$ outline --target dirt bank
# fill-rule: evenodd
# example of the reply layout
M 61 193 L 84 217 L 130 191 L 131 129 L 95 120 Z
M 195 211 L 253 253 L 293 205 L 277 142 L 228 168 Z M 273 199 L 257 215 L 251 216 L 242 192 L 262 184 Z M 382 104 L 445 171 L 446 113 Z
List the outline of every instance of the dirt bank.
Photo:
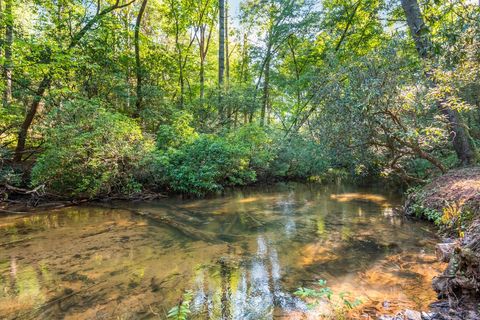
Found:
M 405 211 L 408 215 L 422 216 L 434 221 L 439 226 L 445 241 L 437 246 L 437 254 L 439 259 L 448 262 L 448 266 L 444 272 L 433 279 L 433 287 L 438 294 L 439 300 L 431 305 L 433 313 L 431 319 L 480 319 L 480 309 L 479 305 L 480 299 L 480 167 L 453 170 L 440 177 L 436 178 L 432 182 L 410 194 L 406 202 Z

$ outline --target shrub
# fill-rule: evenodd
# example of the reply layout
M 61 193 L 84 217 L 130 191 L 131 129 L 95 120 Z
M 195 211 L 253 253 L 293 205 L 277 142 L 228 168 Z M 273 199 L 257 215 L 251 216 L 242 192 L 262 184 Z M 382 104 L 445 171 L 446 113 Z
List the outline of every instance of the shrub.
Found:
M 193 127 L 191 127 L 191 123 L 193 119 L 191 115 L 185 112 L 180 112 L 175 115 L 172 124 L 168 125 L 161 125 L 158 130 L 157 135 L 157 148 L 165 150 L 169 148 L 177 148 L 186 143 L 188 143 L 196 139 L 198 135 Z
M 308 179 L 312 177 L 320 176 L 329 169 L 330 165 L 329 157 L 321 146 L 315 142 L 305 139 L 299 135 L 294 135 L 287 140 L 277 139 L 276 143 L 279 147 L 277 153 L 278 155 L 271 166 L 270 175 L 283 178 Z
M 126 194 L 139 191 L 141 186 L 134 178 L 133 174 L 143 156 L 154 148 L 152 143 L 145 139 L 137 123 L 123 115 L 108 111 L 96 101 L 73 101 L 57 109 L 47 116 L 44 129 L 45 143 L 45 151 L 39 158 L 32 171 L 32 183 L 35 185 L 43 183 L 52 191 L 71 196 L 86 196 L 90 197 L 114 193 Z
M 255 171 L 257 175 L 264 176 L 269 172 L 270 166 L 276 155 L 276 147 L 270 134 L 264 128 L 254 124 L 250 124 L 240 127 L 239 129 L 231 131 L 227 136 L 228 142 L 241 149 L 244 156 L 248 158 L 250 168 Z
M 244 148 L 238 146 L 231 143 L 224 138 L 211 135 L 203 134 L 193 141 L 180 147 L 179 149 L 171 149 L 164 152 L 160 152 L 155 158 L 155 175 L 159 181 L 169 189 L 178 192 L 186 194 L 202 195 L 223 189 L 224 186 L 244 185 L 252 182 L 256 180 L 256 174 L 249 166 L 250 160 Z

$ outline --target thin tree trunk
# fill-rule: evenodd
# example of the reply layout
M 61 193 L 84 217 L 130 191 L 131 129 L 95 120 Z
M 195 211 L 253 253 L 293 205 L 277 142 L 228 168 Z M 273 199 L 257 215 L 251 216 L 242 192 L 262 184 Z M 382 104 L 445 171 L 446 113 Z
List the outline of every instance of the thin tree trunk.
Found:
M 225 87 L 228 93 L 230 81 L 230 71 L 229 52 L 229 48 L 228 27 L 228 0 L 226 0 L 225 13 L 225 81 Z M 228 123 L 228 127 L 230 125 L 232 113 L 232 109 L 230 105 L 230 103 L 227 107 L 226 114 Z
M 200 101 L 203 106 L 204 93 L 205 91 L 205 34 L 206 30 L 205 29 L 205 25 L 204 25 L 200 27 L 199 47 L 200 55 L 200 69 L 199 73 L 200 89 Z
M 453 132 L 452 137 L 452 141 L 453 147 L 462 165 L 468 165 L 475 164 L 478 159 L 478 154 L 474 143 L 464 123 L 459 112 L 452 109 L 445 105 L 445 101 L 441 99 L 436 102 L 437 107 L 449 122 L 450 128 Z M 421 58 L 427 62 L 432 56 L 430 34 L 428 28 L 425 23 L 417 0 L 400 0 L 407 19 L 407 23 L 418 53 Z M 438 86 L 430 69 L 425 73 L 431 83 L 432 87 Z
M 263 92 L 262 105 L 261 114 L 260 125 L 263 126 L 265 125 L 266 115 L 269 103 L 269 89 L 270 67 L 270 59 L 271 61 L 270 52 L 270 47 L 267 51 L 266 64 L 265 62 L 264 81 Z
M 49 87 L 51 83 L 51 76 L 49 75 L 44 77 L 39 86 L 36 92 L 34 97 L 30 108 L 27 113 L 25 118 L 20 128 L 18 136 L 18 140 L 15 152 L 14 159 L 12 159 L 16 162 L 20 162 L 22 158 L 23 153 L 25 149 L 26 140 L 29 129 L 37 112 L 39 106 L 42 100 L 43 96 L 45 92 Z
M 218 76 L 219 98 L 219 117 L 222 123 L 224 119 L 224 112 L 222 104 L 223 104 L 222 98 L 224 83 L 225 56 L 225 0 L 219 0 L 219 40 L 218 63 Z
M 130 76 L 130 64 L 129 59 L 127 59 L 126 64 L 126 79 L 125 77 L 126 83 L 127 96 L 126 99 L 126 112 L 130 112 L 131 97 Z M 129 21 L 130 12 L 128 9 L 127 12 L 124 17 L 124 22 L 126 31 L 126 35 L 127 39 L 126 38 L 127 44 L 127 48 L 130 48 L 131 44 L 130 32 Z
M 135 50 L 136 76 L 137 80 L 136 93 L 136 108 L 134 113 L 134 117 L 139 117 L 142 109 L 143 96 L 142 89 L 142 82 L 143 72 L 141 63 L 140 52 L 140 30 L 142 18 L 143 17 L 148 0 L 144 0 L 139 11 L 136 21 L 135 28 L 134 40 Z
M 226 86 L 227 90 L 228 90 L 230 78 L 230 70 L 229 51 L 229 40 L 228 29 L 229 31 L 228 24 L 228 0 L 226 0 L 225 15 L 225 57 L 226 61 L 225 65 L 226 81 Z
M 4 52 L 5 62 L 4 67 L 5 87 L 3 101 L 4 107 L 8 106 L 11 102 L 12 98 L 12 70 L 13 66 L 12 57 L 13 35 L 13 25 L 14 21 L 13 12 L 13 0 L 6 0 L 5 5 L 5 11 L 4 15 L 5 25 L 5 35 Z
M 180 95 L 180 99 L 179 104 L 181 108 L 183 108 L 184 102 L 184 88 L 183 69 L 183 65 L 182 50 L 180 42 L 180 36 L 179 23 L 177 15 L 174 7 L 173 2 L 171 2 L 171 6 L 173 11 L 175 15 L 175 44 L 177 52 L 177 60 L 179 71 L 179 75 Z
M 208 25 L 204 24 L 199 27 L 200 35 L 198 40 L 199 44 L 200 52 L 200 95 L 201 105 L 203 105 L 203 101 L 205 93 L 205 63 L 210 45 L 211 38 L 214 21 L 213 19 L 208 27 L 208 36 L 207 33 L 207 26 Z

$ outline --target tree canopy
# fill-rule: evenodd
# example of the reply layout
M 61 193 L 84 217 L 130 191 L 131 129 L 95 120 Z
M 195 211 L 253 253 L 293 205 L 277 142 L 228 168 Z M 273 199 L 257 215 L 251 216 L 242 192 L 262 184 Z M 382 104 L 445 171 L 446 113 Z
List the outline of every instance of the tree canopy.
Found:
M 478 159 L 477 145 L 480 140 L 480 8 L 476 1 L 388 0 L 246 0 L 239 2 L 239 12 L 233 10 L 234 1 L 196 0 L 1 0 L 0 5 L 0 55 L 2 104 L 0 108 L 0 183 L 28 187 L 44 184 L 52 193 L 77 197 L 136 193 L 145 189 L 201 195 L 231 186 L 283 179 L 325 181 L 342 177 L 360 181 L 389 181 L 406 185 L 417 183 L 456 166 L 475 165 Z

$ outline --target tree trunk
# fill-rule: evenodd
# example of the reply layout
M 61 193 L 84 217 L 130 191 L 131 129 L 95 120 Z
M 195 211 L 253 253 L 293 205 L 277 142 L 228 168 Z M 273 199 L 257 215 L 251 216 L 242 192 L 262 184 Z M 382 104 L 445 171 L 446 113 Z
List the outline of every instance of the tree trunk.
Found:
M 134 117 L 139 117 L 142 109 L 143 96 L 142 89 L 142 82 L 143 72 L 141 64 L 140 51 L 140 28 L 142 19 L 148 0 L 144 0 L 139 11 L 136 21 L 135 28 L 134 40 L 135 52 L 136 74 L 137 81 L 136 92 L 136 108 L 134 113 Z
M 5 62 L 4 67 L 5 87 L 3 101 L 4 107 L 8 106 L 11 102 L 12 98 L 12 69 L 13 65 L 12 60 L 13 33 L 13 24 L 14 20 L 13 15 L 13 7 L 12 0 L 6 0 L 5 5 L 4 19 L 5 23 L 5 35 L 4 52 Z
M 465 125 L 460 114 L 456 111 L 446 106 L 443 100 L 438 100 L 436 104 L 441 113 L 445 116 L 449 123 L 450 128 L 452 131 L 452 141 L 453 147 L 462 165 L 468 165 L 475 164 L 478 158 L 478 154 L 473 140 L 470 136 L 468 129 Z M 402 7 L 406 16 L 409 29 L 415 44 L 416 49 L 420 57 L 424 60 L 428 60 L 433 56 L 431 51 L 432 45 L 428 28 L 425 23 L 417 0 L 401 0 Z M 425 73 L 431 83 L 432 88 L 437 85 L 430 70 Z
M 218 62 L 219 66 L 218 67 L 218 77 L 219 99 L 219 116 L 222 123 L 224 119 L 224 112 L 222 104 L 222 99 L 224 83 L 225 56 L 225 0 L 219 0 L 219 41 Z
M 128 59 L 126 62 L 126 72 L 125 77 L 127 94 L 126 101 L 126 111 L 129 112 L 132 110 L 130 109 L 131 103 L 131 97 L 130 76 L 130 63 Z M 130 29 L 129 19 L 130 17 L 129 10 L 127 10 L 127 12 L 124 16 L 124 20 L 123 20 L 125 28 L 126 34 L 126 40 L 127 48 L 130 48 L 131 44 Z
M 228 27 L 228 0 L 226 0 L 225 13 L 225 81 L 225 86 L 227 93 L 229 89 L 230 79 L 230 73 L 229 52 L 229 48 Z M 229 103 L 227 107 L 226 113 L 226 117 L 228 122 L 228 126 L 230 126 L 232 111 L 233 111 Z
M 205 25 L 204 25 L 200 27 L 199 47 L 200 55 L 200 69 L 199 73 L 200 91 L 200 96 L 201 104 L 203 105 L 204 94 L 205 90 L 205 55 L 206 57 L 205 50 Z
M 425 23 L 417 0 L 400 0 L 407 19 L 407 23 L 418 53 L 421 58 L 426 58 L 430 57 L 432 44 L 431 44 L 429 32 L 428 28 Z
M 266 115 L 269 103 L 269 89 L 270 67 L 270 59 L 271 61 L 270 52 L 270 47 L 267 52 L 264 75 L 264 83 L 263 90 L 262 105 L 261 114 L 260 125 L 263 126 L 265 125 Z
M 205 93 L 205 63 L 209 49 L 212 32 L 214 20 L 212 20 L 210 25 L 208 25 L 208 35 L 207 32 L 207 24 L 202 24 L 199 28 L 200 36 L 198 37 L 200 56 L 200 71 L 199 75 L 200 81 L 200 97 L 202 107 L 203 105 L 203 101 Z
M 15 152 L 14 159 L 12 159 L 16 162 L 20 162 L 22 158 L 25 147 L 28 131 L 32 123 L 42 99 L 45 92 L 49 87 L 51 83 L 51 76 L 49 75 L 44 77 L 39 86 L 36 92 L 31 105 L 21 126 L 18 135 L 18 140 Z
M 226 62 L 225 67 L 226 67 L 225 71 L 226 75 L 226 86 L 227 90 L 228 90 L 230 78 L 230 72 L 229 53 L 229 49 L 228 20 L 228 0 L 226 0 L 225 15 L 225 56 Z
M 219 0 L 219 44 L 218 61 L 219 65 L 218 82 L 219 88 L 222 89 L 224 81 L 225 58 L 225 7 L 224 0 Z
M 179 76 L 180 94 L 180 98 L 179 102 L 180 108 L 183 108 L 184 102 L 184 88 L 183 67 L 183 57 L 182 50 L 180 42 L 180 37 L 179 22 L 177 17 L 175 15 L 175 44 L 177 52 L 177 60 L 179 71 Z M 173 7 L 173 3 L 172 6 L 172 10 L 176 10 Z

